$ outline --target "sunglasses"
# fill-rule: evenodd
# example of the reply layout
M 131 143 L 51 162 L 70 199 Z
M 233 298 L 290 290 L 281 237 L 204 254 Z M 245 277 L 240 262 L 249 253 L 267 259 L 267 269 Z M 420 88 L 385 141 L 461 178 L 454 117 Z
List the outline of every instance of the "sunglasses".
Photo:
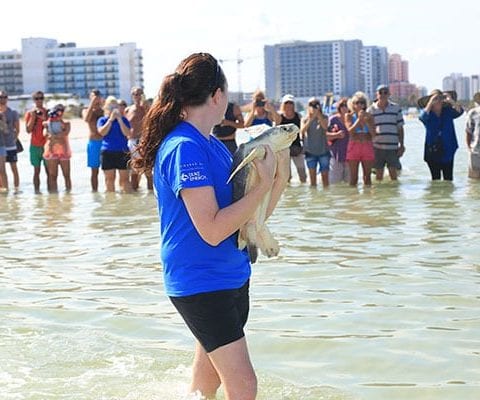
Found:
M 389 93 L 389 91 L 387 90 L 381 90 L 380 89 L 379 94 L 384 95 L 390 94 Z
M 362 100 L 358 101 L 357 101 L 352 104 L 355 104 L 366 105 L 366 102 Z
M 35 97 L 34 99 L 35 101 L 40 100 L 44 100 L 44 97 Z
M 9 97 L 7 96 L 0 96 L 0 99 L 6 99 Z

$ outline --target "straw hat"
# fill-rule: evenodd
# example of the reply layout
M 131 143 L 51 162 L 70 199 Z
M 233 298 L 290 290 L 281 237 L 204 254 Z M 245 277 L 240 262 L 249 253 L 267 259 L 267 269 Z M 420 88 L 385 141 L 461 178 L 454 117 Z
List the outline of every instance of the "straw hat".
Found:
M 421 108 L 425 108 L 429 101 L 431 97 L 444 94 L 445 95 L 449 95 L 455 102 L 457 99 L 457 95 L 456 91 L 442 91 L 438 89 L 433 89 L 430 94 L 421 98 L 417 101 L 418 106 Z
M 474 102 L 480 105 L 480 92 L 479 92 L 475 93 L 475 94 L 473 98 Z

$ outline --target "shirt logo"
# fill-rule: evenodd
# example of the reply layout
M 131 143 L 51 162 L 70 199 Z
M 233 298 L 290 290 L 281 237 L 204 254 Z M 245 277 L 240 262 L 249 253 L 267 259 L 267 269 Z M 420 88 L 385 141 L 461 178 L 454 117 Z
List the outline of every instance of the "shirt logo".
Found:
M 194 171 L 196 172 L 189 172 L 183 173 L 181 174 L 181 178 L 182 182 L 191 181 L 202 181 L 207 179 L 207 177 L 200 172 L 198 171 Z

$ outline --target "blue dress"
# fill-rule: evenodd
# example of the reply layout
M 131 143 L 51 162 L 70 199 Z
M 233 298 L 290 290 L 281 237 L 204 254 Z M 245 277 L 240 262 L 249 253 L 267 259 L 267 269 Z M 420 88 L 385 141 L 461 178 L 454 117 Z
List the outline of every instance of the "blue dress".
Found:
M 422 111 L 419 118 L 426 128 L 424 159 L 426 159 L 425 154 L 427 146 L 433 144 L 440 132 L 440 135 L 443 147 L 443 154 L 438 162 L 444 164 L 452 162 L 454 158 L 455 153 L 458 148 L 458 144 L 455 131 L 453 120 L 457 118 L 463 114 L 463 108 L 460 112 L 449 106 L 447 106 L 442 109 L 440 116 L 431 111 L 430 112 Z

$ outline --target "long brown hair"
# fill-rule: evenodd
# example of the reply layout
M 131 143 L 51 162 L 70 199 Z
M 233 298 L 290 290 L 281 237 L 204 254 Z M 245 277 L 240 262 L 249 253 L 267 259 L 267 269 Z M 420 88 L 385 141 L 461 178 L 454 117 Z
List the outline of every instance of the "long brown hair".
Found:
M 184 108 L 188 106 L 199 106 L 204 104 L 209 96 L 213 96 L 218 89 L 225 91 L 226 87 L 226 78 L 217 60 L 208 53 L 194 53 L 182 61 L 176 69 L 175 73 L 166 76 L 163 80 L 157 97 L 147 113 L 143 123 L 142 135 L 137 148 L 138 155 L 131 162 L 132 167 L 139 173 L 150 173 L 153 167 L 158 148 L 167 135 L 183 120 Z

